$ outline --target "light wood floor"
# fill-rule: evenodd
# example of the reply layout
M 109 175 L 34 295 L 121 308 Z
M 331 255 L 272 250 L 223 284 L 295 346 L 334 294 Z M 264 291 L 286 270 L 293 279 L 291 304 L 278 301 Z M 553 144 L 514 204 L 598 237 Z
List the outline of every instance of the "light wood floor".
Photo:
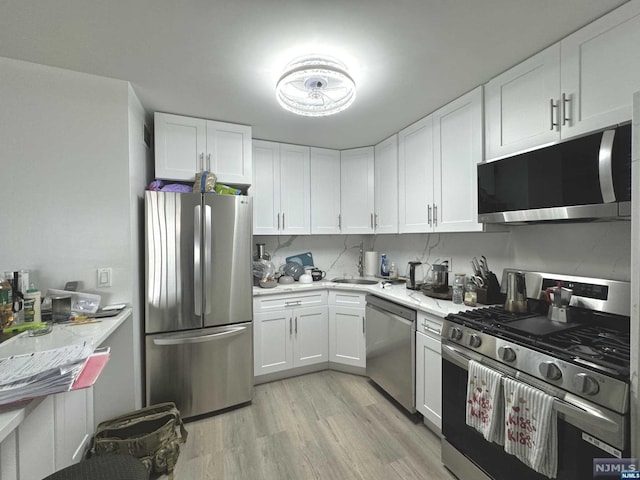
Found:
M 348 480 L 352 479 L 373 480 L 413 479 L 450 480 L 455 478 L 440 464 L 440 440 L 421 423 L 406 415 L 364 377 L 332 371 L 325 371 L 255 386 L 253 404 L 207 418 L 187 423 L 188 439 L 182 450 L 175 472 L 175 480 L 217 479 L 278 480 L 300 480 L 313 479 Z

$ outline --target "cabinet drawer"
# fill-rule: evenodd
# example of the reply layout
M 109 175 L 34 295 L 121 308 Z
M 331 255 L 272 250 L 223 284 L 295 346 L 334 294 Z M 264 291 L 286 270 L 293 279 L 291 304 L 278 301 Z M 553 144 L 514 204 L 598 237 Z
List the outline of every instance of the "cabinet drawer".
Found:
M 433 337 L 437 337 L 439 341 L 442 330 L 443 319 L 435 315 L 419 311 L 417 315 L 417 323 L 416 327 L 417 331 L 421 332 L 429 336 Z
M 327 305 L 327 293 L 324 289 L 319 291 L 303 292 L 294 294 L 271 295 L 260 297 L 254 299 L 254 313 L 268 312 L 293 308 L 312 306 Z
M 367 293 L 356 292 L 342 291 L 330 291 L 329 294 L 329 301 L 330 305 L 342 306 L 359 307 L 364 307 L 366 304 L 365 298 Z

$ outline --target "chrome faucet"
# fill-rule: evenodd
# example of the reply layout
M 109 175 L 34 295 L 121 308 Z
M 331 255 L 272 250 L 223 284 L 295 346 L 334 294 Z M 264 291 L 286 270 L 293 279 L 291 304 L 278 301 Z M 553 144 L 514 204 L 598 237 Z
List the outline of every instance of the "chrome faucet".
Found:
M 358 274 L 360 277 L 364 276 L 363 254 L 363 243 L 361 240 L 359 248 L 359 256 L 357 266 L 358 270 Z

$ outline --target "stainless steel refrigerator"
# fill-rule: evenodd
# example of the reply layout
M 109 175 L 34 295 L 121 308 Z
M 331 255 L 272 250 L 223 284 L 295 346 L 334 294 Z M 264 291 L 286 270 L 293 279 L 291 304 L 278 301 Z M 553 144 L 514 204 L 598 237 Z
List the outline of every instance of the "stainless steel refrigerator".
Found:
M 145 343 L 146 405 L 169 401 L 175 402 L 185 419 L 250 401 L 253 393 L 252 288 L 251 253 L 252 217 L 251 198 L 244 196 L 146 191 L 145 196 L 145 250 L 146 276 Z

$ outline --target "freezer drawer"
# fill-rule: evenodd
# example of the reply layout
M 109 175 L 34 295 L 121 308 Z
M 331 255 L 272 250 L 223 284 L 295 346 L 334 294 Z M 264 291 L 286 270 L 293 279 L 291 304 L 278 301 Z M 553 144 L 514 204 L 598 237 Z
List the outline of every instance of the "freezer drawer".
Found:
M 250 401 L 253 393 L 253 368 L 252 321 L 234 325 L 173 333 L 150 335 L 146 337 L 146 405 L 169 401 L 175 402 L 183 417 L 187 418 L 211 412 Z

